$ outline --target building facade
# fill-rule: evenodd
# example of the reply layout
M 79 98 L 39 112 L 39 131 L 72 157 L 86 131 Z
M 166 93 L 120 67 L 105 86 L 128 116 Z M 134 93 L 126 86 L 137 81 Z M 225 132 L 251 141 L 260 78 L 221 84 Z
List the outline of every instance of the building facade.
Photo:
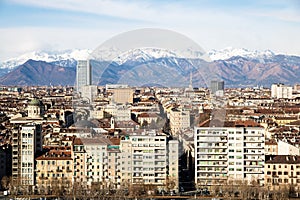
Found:
M 14 183 L 21 185 L 30 186 L 35 185 L 35 156 L 36 152 L 42 150 L 42 144 L 41 125 L 35 124 L 28 124 L 26 125 L 21 125 L 14 128 L 12 133 L 13 135 L 12 149 L 13 153 L 12 160 L 12 176 Z
M 300 156 L 282 155 L 274 155 L 269 157 L 265 164 L 265 186 L 266 186 L 271 190 L 290 189 L 294 191 L 299 194 L 300 190 Z
M 173 140 L 168 141 L 167 135 L 158 134 L 154 132 L 126 136 L 120 143 L 121 159 L 120 163 L 121 177 L 121 182 L 125 182 L 135 184 L 139 184 L 152 185 L 158 187 L 158 189 L 167 189 L 174 190 L 178 191 L 178 140 L 171 141 Z
M 91 64 L 90 66 L 89 60 L 79 60 L 77 61 L 76 74 L 76 86 L 77 92 L 81 92 L 82 88 L 82 86 L 91 85 L 92 83 L 91 68 Z
M 180 109 L 174 108 L 170 110 L 169 118 L 170 120 L 170 127 L 172 135 L 176 135 L 178 132 L 179 131 L 185 129 L 189 129 L 190 127 L 190 112 L 187 110 Z
M 194 136 L 195 148 L 195 180 L 197 187 L 204 187 L 221 184 L 231 180 L 240 180 L 250 182 L 254 180 L 258 181 L 259 184 L 263 184 L 264 162 L 264 129 L 259 127 L 201 127 L 196 127 Z
M 287 86 L 283 84 L 272 84 L 271 89 L 271 97 L 273 98 L 277 98 L 277 99 L 281 98 L 285 98 L 287 99 L 292 98 L 292 94 L 293 88 L 291 86 Z

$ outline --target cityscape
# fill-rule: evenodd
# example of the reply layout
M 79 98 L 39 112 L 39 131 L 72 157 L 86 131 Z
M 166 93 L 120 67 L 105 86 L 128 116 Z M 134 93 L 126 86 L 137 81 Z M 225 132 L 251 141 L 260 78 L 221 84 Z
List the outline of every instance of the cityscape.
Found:
M 264 0 L 241 1 L 197 0 L 160 1 L 156 0 L 63 0 L 42 1 L 38 0 L 1 0 L 0 6 L 0 199 L 73 200 L 161 200 L 166 199 L 255 200 L 275 200 L 300 199 L 300 21 L 299 2 L 295 0 L 282 1 Z
M 212 80 L 208 88 L 193 87 L 191 74 L 189 87 L 183 88 L 157 87 L 133 87 L 123 84 L 107 84 L 103 86 L 92 85 L 92 66 L 88 60 L 78 60 L 76 86 L 29 86 L 25 87 L 5 86 L 1 87 L 1 188 L 6 196 L 17 198 L 62 198 L 66 199 L 79 198 L 97 199 L 121 198 L 125 199 L 170 197 L 175 198 L 193 198 L 197 196 L 228 198 L 282 199 L 299 196 L 300 186 L 300 152 L 299 148 L 300 98 L 300 84 L 292 86 L 275 83 L 269 88 L 264 87 L 242 88 L 226 88 L 226 82 L 221 80 Z

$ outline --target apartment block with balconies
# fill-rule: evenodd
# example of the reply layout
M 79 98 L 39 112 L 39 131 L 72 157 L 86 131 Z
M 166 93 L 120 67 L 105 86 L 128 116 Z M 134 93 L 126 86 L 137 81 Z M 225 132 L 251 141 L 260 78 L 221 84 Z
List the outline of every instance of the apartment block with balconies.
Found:
M 203 187 L 225 183 L 229 180 L 241 180 L 250 182 L 254 180 L 263 185 L 264 165 L 264 129 L 259 127 L 196 127 L 194 136 L 195 146 L 195 182 L 198 187 Z

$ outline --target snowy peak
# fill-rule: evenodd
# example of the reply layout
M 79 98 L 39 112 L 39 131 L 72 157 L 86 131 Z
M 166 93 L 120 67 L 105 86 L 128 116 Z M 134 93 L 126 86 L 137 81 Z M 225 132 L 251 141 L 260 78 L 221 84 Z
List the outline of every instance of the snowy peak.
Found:
M 179 57 L 179 56 L 172 52 L 164 49 L 152 48 L 145 48 L 141 49 L 137 49 L 131 50 L 119 55 L 118 57 L 113 60 L 115 62 L 120 65 L 123 64 L 128 61 L 136 61 L 143 62 L 156 59 L 159 58 L 170 58 Z
M 231 48 L 233 47 L 229 47 L 221 50 L 212 50 L 208 52 L 208 54 L 211 60 L 226 60 L 230 58 L 238 56 L 250 59 L 267 59 L 273 57 L 275 54 L 271 51 L 270 50 L 260 51 L 254 50 L 256 51 L 251 51 L 243 48 L 239 49 Z
M 37 51 L 24 54 L 18 57 L 9 59 L 1 63 L 0 64 L 0 68 L 6 68 L 11 69 L 24 63 L 28 60 L 30 59 L 38 61 L 53 62 L 66 60 L 70 60 L 87 59 L 91 52 L 91 50 L 85 49 L 81 50 L 77 49 L 73 50 L 69 50 L 52 52 L 37 52 Z

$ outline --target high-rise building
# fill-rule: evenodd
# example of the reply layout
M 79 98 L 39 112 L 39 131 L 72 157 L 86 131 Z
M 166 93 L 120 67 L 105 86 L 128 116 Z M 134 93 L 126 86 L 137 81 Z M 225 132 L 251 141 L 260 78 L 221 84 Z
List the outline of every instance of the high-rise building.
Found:
M 217 81 L 213 80 L 215 81 L 211 81 L 210 90 L 211 94 L 217 95 L 218 96 L 222 96 L 224 91 L 224 81 Z
M 79 60 L 77 61 L 76 76 L 76 86 L 77 92 L 81 92 L 82 88 L 82 86 L 91 85 L 92 81 L 91 70 L 91 66 L 89 62 L 89 60 Z
M 256 180 L 259 184 L 263 184 L 264 172 L 264 128 L 260 127 L 196 127 L 194 136 L 195 148 L 195 181 L 198 188 L 222 184 L 228 181 L 246 181 L 249 183 Z
M 273 98 L 277 98 L 277 99 L 281 98 L 285 98 L 288 99 L 292 98 L 292 94 L 293 88 L 290 86 L 289 86 L 282 84 L 272 84 L 271 89 L 271 97 Z
M 126 138 L 120 142 L 120 149 L 121 153 L 120 155 L 121 182 L 125 182 L 133 184 L 141 184 L 157 186 L 158 189 L 168 189 L 178 191 L 178 140 L 172 140 L 168 141 L 168 139 L 166 135 L 156 133 L 151 131 L 149 132 L 137 133 L 133 135 L 126 136 Z
M 11 119 L 10 122 L 13 126 L 12 133 L 12 172 L 13 184 L 31 186 L 35 185 L 35 179 L 34 175 L 35 169 L 35 153 L 42 150 L 42 141 L 43 141 L 41 124 L 43 119 L 42 116 L 44 108 L 42 102 L 34 98 L 29 104 L 27 108 L 28 113 L 28 117 L 23 118 Z
M 42 133 L 40 124 L 28 124 L 24 125 L 21 125 L 14 128 L 12 133 L 13 135 L 12 149 L 13 153 L 12 162 L 12 177 L 15 184 L 20 185 L 31 186 L 35 185 L 35 176 L 34 178 L 35 170 L 35 154 L 37 151 L 41 151 L 42 145 Z

